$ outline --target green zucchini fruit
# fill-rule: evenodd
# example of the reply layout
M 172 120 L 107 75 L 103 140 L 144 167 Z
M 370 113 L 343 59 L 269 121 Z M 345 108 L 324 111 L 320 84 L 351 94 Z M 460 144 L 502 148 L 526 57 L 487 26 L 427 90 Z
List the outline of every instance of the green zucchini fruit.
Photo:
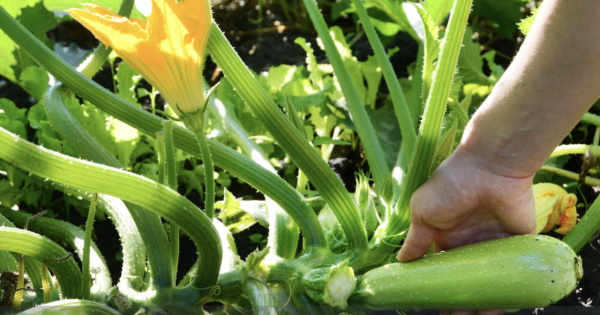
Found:
M 356 308 L 383 309 L 411 308 L 418 309 L 449 309 L 532 308 L 545 307 L 563 298 L 575 289 L 583 274 L 581 260 L 569 246 L 557 239 L 542 235 L 523 235 L 494 240 L 465 246 L 440 253 L 433 254 L 411 262 L 390 264 L 371 270 L 363 275 L 348 304 Z

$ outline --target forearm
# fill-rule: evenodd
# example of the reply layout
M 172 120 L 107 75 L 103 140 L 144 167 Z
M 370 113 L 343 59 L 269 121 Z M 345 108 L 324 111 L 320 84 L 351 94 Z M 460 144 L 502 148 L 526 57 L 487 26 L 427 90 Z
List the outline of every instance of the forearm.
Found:
M 554 149 L 578 122 L 583 115 L 600 95 L 600 31 L 600 1 L 594 0 L 579 1 L 561 0 L 546 0 L 543 5 L 529 34 L 513 62 L 488 98 L 475 114 L 467 127 L 459 150 L 476 157 L 474 161 L 495 174 L 511 177 L 527 177 L 535 173 Z

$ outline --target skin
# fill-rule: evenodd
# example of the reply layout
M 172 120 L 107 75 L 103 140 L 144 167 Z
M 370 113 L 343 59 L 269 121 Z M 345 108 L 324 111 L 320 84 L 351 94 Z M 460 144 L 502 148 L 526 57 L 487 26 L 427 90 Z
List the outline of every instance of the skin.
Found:
M 436 252 L 472 243 L 519 234 L 534 234 L 536 229 L 535 208 L 531 182 L 535 173 L 545 162 L 554 149 L 576 125 L 584 114 L 600 96 L 600 31 L 600 0 L 545 0 L 531 30 L 514 60 L 490 95 L 474 115 L 468 125 L 458 148 L 415 193 L 411 200 L 411 226 L 405 243 L 397 257 L 402 263 L 423 257 L 433 242 Z M 505 310 L 454 310 L 455 315 L 485 314 L 489 315 L 502 314 Z M 442 314 L 451 314 L 451 310 L 444 310 Z

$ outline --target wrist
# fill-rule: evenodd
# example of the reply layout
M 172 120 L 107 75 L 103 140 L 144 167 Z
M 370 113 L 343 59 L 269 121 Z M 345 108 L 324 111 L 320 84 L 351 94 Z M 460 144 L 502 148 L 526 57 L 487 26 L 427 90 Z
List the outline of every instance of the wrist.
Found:
M 479 170 L 499 176 L 513 178 L 528 178 L 534 175 L 539 168 L 545 163 L 546 158 L 536 158 L 527 148 L 523 148 L 519 145 L 518 141 L 514 141 L 514 136 L 502 134 L 499 132 L 494 132 L 495 128 L 484 128 L 488 130 L 479 130 L 475 123 L 470 123 L 464 133 L 460 144 L 454 153 L 456 157 L 465 163 L 468 163 Z M 492 130 L 492 134 L 486 133 L 490 129 Z

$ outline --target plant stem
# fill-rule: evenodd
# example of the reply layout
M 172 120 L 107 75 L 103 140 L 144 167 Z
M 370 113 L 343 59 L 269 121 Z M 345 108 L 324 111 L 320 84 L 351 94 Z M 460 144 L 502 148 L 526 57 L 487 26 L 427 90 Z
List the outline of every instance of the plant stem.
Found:
M 389 231 L 388 235 L 394 235 L 408 227 L 410 207 L 410 199 L 417 188 L 423 184 L 428 178 L 444 115 L 450 89 L 452 84 L 468 16 L 471 8 L 472 0 L 456 0 L 453 6 L 447 32 L 444 39 L 433 82 L 426 105 L 415 149 L 403 187 L 397 210 L 390 218 L 390 223 L 387 227 Z
M 102 194 L 108 194 L 139 205 L 170 221 L 177 223 L 194 242 L 197 248 L 200 262 L 199 273 L 195 275 L 193 282 L 194 287 L 201 287 L 214 285 L 218 278 L 222 257 L 222 249 L 219 237 L 212 223 L 192 202 L 168 188 L 148 178 L 126 171 L 74 158 L 37 146 L 10 133 L 0 127 L 0 159 L 18 162 L 19 168 L 61 184 L 73 186 L 84 191 L 93 191 Z M 161 287 L 172 287 L 171 276 L 171 256 L 163 254 L 171 251 L 167 242 L 166 249 L 156 254 L 162 257 L 155 257 L 154 267 L 163 274 L 155 273 L 151 267 L 152 276 L 163 277 L 160 284 L 155 285 Z M 167 238 L 161 225 L 160 229 L 147 234 L 162 233 L 161 236 Z M 151 239 L 150 246 L 154 246 Z
M 167 120 L 163 121 L 165 148 L 165 160 L 167 168 L 168 187 L 177 192 L 177 184 L 176 163 L 174 153 L 172 126 L 172 121 Z M 170 222 L 170 238 L 171 252 L 173 268 L 173 280 L 176 279 L 179 256 L 179 249 L 180 245 L 179 234 L 179 226 L 172 222 Z M 163 179 L 163 185 L 164 183 L 164 177 Z
M 29 256 L 39 261 L 42 261 L 48 258 L 62 258 L 68 255 L 67 251 L 60 246 L 49 239 L 33 232 L 15 228 L 4 226 L 0 228 L 0 239 L 3 239 L 0 243 L 0 249 L 20 253 L 25 256 Z M 80 298 L 81 288 L 81 271 L 75 262 L 72 258 L 66 261 L 49 263 L 48 266 L 56 278 L 60 285 L 63 298 Z M 41 268 L 41 264 L 39 269 L 36 270 L 37 273 Z
M 584 122 L 596 125 L 596 126 L 600 126 L 600 116 L 590 113 L 585 113 L 581 121 Z
M 554 173 L 561 176 L 571 179 L 575 180 L 579 180 L 580 179 L 580 175 L 574 172 L 572 172 L 558 168 L 547 166 L 542 166 L 539 171 L 544 171 Z M 592 186 L 600 186 L 600 179 L 595 178 L 587 176 L 585 178 L 585 184 Z
M 306 189 L 307 187 L 307 182 L 308 184 L 307 178 L 303 171 L 300 168 L 298 171 L 298 175 L 296 189 L 302 196 L 305 196 Z
M 109 213 L 119 233 L 123 247 L 123 268 L 119 284 L 123 283 L 137 290 L 141 290 L 146 264 L 146 253 L 153 286 L 161 287 L 170 285 L 171 275 L 171 269 L 170 255 L 162 255 L 170 249 L 167 237 L 159 217 L 154 213 L 135 205 L 111 196 L 102 196 L 106 206 L 105 210 Z M 81 158 L 113 167 L 123 169 L 123 167 L 115 157 L 98 143 L 96 139 L 85 130 L 66 108 L 63 98 L 71 96 L 69 92 L 63 84 L 57 84 L 49 90 L 44 105 L 48 118 L 57 132 Z
M 38 289 L 42 287 L 41 275 L 37 272 L 41 267 L 41 262 L 30 257 L 26 256 L 24 259 L 24 264 L 25 270 L 29 277 L 32 284 L 35 289 Z M 4 263 L 8 263 L 12 266 L 15 268 L 7 268 L 2 271 L 18 271 L 18 262 L 20 254 L 12 253 L 13 260 Z M 15 227 L 14 223 L 0 214 L 0 225 L 8 227 Z M 12 212 L 19 213 L 12 210 L 7 210 Z
M 18 273 L 18 277 L 16 289 L 17 290 L 15 294 L 14 295 L 12 302 L 12 306 L 15 310 L 20 311 L 21 307 L 21 303 L 23 296 L 24 290 L 23 292 L 24 282 L 24 263 L 23 256 L 21 253 L 19 256 Z
M 550 156 L 550 158 L 558 156 L 566 155 L 571 154 L 585 154 L 590 148 L 595 156 L 600 156 L 600 146 L 594 146 L 582 144 L 574 144 L 572 145 L 562 145 L 557 147 Z
M 83 252 L 84 244 L 80 241 L 85 239 L 85 232 L 81 229 L 65 221 L 43 217 L 39 217 L 29 223 L 28 230 L 37 233 L 42 233 L 47 237 L 57 241 L 74 251 L 78 255 L 80 260 L 83 260 Z M 95 275 L 95 284 L 100 291 L 109 290 L 112 286 L 110 274 L 105 261 L 95 243 L 91 240 L 90 245 L 90 270 L 95 269 L 99 271 Z M 31 215 L 21 211 L 14 211 L 10 209 L 0 207 L 0 215 L 13 222 L 16 227 L 23 227 Z M 97 210 L 99 208 L 107 212 L 113 221 L 115 220 L 114 216 L 119 216 L 105 206 L 107 196 L 98 195 Z M 27 274 L 31 278 L 33 274 L 29 269 L 28 264 L 27 257 L 25 257 L 25 265 Z M 86 195 L 85 200 L 91 201 L 93 195 Z M 123 238 L 122 243 L 128 240 Z M 6 225 L 4 221 L 0 223 Z M 132 221 L 123 223 L 129 223 Z
M 347 191 L 330 167 L 314 149 L 274 102 L 270 95 L 266 92 L 244 64 L 221 32 L 218 26 L 213 21 L 210 37 L 207 48 L 229 81 L 252 111 L 263 124 L 296 165 L 302 169 L 310 181 L 317 189 L 330 206 L 338 219 L 348 240 L 350 251 L 359 251 L 367 247 L 367 235 L 359 212 Z M 385 160 L 381 157 L 385 165 Z
M 586 213 L 576 225 L 572 231 L 568 235 L 564 237 L 562 241 L 568 245 L 577 253 L 587 244 L 598 231 L 600 228 L 600 198 L 597 198 Z
M 363 145 L 368 162 L 376 184 L 379 187 L 383 182 L 384 178 L 390 174 L 390 171 L 372 125 L 348 71 L 333 40 L 323 16 L 316 4 L 313 0 L 303 0 L 306 9 L 322 42 L 330 62 L 333 67 L 341 88 L 346 100 L 358 133 Z M 315 184 L 315 181 L 311 179 L 311 183 Z M 335 216 L 339 218 L 337 212 Z
M 372 24 L 369 16 L 361 0 L 352 0 L 354 5 L 368 39 L 372 47 L 390 92 L 390 96 L 392 100 L 401 131 L 403 144 L 405 147 L 405 154 L 408 161 L 411 158 L 416 141 L 416 135 L 410 111 L 401 87 L 387 55 L 376 31 Z M 379 185 L 383 182 L 379 181 L 375 185 Z
M 157 148 L 159 156 L 158 161 L 158 182 L 164 185 L 167 183 L 165 183 L 166 171 L 166 152 L 164 142 L 164 133 L 165 132 L 161 131 L 157 133 Z
M 0 28 L 34 60 L 75 93 L 79 95 L 107 113 L 148 135 L 153 136 L 162 129 L 162 119 L 120 98 L 81 74 L 51 51 L 8 13 L 4 8 L 0 7 Z M 307 244 L 312 244 L 320 248 L 327 244 L 321 228 L 314 228 L 319 224 L 313 211 L 303 197 L 281 178 L 260 166 L 251 159 L 224 145 L 209 139 L 212 153 L 215 157 L 215 165 L 242 179 L 278 203 L 299 225 Z M 345 191 L 336 176 L 324 162 L 325 169 L 318 168 L 316 178 L 320 178 L 320 174 L 328 171 L 332 174 L 326 176 L 325 186 L 332 187 L 341 187 L 341 189 L 317 187 L 322 194 L 331 197 L 326 199 L 343 211 L 349 211 L 352 201 L 342 203 L 339 199 L 344 199 L 342 195 Z M 176 147 L 197 156 L 201 154 L 199 150 L 197 139 L 191 131 L 175 125 L 174 134 Z M 215 32 L 210 36 L 219 36 L 221 42 L 227 42 L 214 23 Z M 140 229 L 144 242 L 155 235 Z M 160 231 L 156 229 L 157 236 L 161 239 L 164 234 L 164 228 L 161 236 Z M 159 248 L 148 249 L 148 253 L 161 250 Z M 149 253 L 148 263 L 153 263 L 158 260 L 151 260 Z M 252 76 L 246 68 L 248 76 Z M 134 211 L 145 210 L 138 208 Z M 235 53 L 230 46 L 230 51 Z M 331 183 L 335 179 L 337 183 Z
M 92 233 L 98 195 L 97 193 L 94 193 L 91 201 L 85 230 L 84 246 L 83 250 L 82 265 L 82 295 L 83 299 L 88 300 L 90 299 L 91 278 L 90 271 L 90 247 L 91 237 Z
M 215 190 L 214 177 L 214 170 L 211 155 L 206 136 L 202 130 L 194 132 L 199 144 L 204 168 L 205 176 L 205 213 L 208 218 L 212 220 L 214 213 Z

